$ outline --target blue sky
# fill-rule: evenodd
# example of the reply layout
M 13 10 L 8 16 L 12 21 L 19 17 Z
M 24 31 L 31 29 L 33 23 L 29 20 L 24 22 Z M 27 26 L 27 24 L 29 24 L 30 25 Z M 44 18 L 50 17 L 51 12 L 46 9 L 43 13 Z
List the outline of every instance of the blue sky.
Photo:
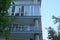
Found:
M 56 29 L 57 29 L 57 24 L 54 24 L 53 20 L 54 21 L 52 18 L 53 15 L 57 17 L 59 17 L 60 15 L 60 0 L 42 0 L 41 9 L 42 22 L 43 35 L 43 39 L 46 39 L 47 40 L 47 34 L 48 36 L 47 31 L 47 29 L 44 29 L 50 26 Z

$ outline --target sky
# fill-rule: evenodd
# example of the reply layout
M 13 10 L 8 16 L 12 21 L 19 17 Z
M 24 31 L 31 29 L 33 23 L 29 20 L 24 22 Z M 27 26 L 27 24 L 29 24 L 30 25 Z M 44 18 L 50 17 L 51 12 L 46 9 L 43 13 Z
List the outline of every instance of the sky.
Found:
M 59 17 L 60 15 L 60 0 L 42 0 L 41 9 L 42 22 L 42 26 L 43 34 L 43 39 L 48 40 L 47 37 L 48 37 L 48 33 L 46 28 L 48 28 L 50 26 L 56 30 L 57 30 L 57 28 L 58 24 L 54 24 L 54 20 L 52 18 L 53 15 L 57 17 Z

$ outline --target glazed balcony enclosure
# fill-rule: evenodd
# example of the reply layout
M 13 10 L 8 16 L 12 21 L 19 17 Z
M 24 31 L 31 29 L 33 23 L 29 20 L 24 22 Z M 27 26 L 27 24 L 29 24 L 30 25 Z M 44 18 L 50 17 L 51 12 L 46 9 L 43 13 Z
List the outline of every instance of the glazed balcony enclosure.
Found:
M 16 16 L 13 22 L 12 21 L 12 26 L 9 27 L 9 29 L 11 32 L 12 33 L 40 33 L 41 31 L 40 25 L 39 27 L 38 25 L 38 20 L 40 20 L 40 17 L 38 16 L 27 16 L 29 17 L 25 16 Z
M 40 33 L 41 32 L 41 28 L 39 27 L 25 27 L 19 26 L 21 27 L 10 27 L 9 29 L 11 33 Z
M 16 4 L 16 6 L 23 5 L 40 5 L 41 4 L 41 0 L 13 0 Z M 17 2 L 18 2 L 18 3 L 17 4 Z
M 9 37 L 9 39 L 15 39 L 19 40 L 17 39 L 21 40 L 26 39 L 24 40 L 30 40 L 31 37 L 33 40 L 36 40 L 33 38 L 37 37 L 35 36 L 38 35 L 38 39 L 39 39 L 39 35 L 41 35 L 42 31 L 42 30 L 41 26 L 38 25 L 38 21 L 41 20 L 41 16 L 16 16 L 13 22 L 12 21 L 12 25 L 7 29 L 9 29 L 11 33 Z M 13 16 L 12 15 L 12 17 L 13 17 Z M 27 38 L 28 38 L 29 39 L 27 39 Z

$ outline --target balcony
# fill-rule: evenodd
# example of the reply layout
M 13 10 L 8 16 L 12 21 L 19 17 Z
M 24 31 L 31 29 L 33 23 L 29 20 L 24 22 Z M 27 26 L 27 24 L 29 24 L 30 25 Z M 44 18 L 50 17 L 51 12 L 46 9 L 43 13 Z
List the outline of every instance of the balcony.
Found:
M 41 28 L 39 27 L 23 27 L 19 26 L 21 27 L 11 27 L 8 29 L 12 32 L 10 33 L 41 33 Z

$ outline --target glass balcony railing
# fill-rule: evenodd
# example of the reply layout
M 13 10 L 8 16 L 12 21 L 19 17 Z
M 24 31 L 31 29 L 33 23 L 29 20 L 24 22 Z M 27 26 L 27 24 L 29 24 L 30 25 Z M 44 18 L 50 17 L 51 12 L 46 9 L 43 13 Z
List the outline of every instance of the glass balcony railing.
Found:
M 18 32 L 27 32 L 25 33 L 30 32 L 34 32 L 32 33 L 36 32 L 35 33 L 39 32 L 40 33 L 41 32 L 41 28 L 39 27 L 10 27 L 9 29 L 12 33 L 16 32 L 20 33 Z

